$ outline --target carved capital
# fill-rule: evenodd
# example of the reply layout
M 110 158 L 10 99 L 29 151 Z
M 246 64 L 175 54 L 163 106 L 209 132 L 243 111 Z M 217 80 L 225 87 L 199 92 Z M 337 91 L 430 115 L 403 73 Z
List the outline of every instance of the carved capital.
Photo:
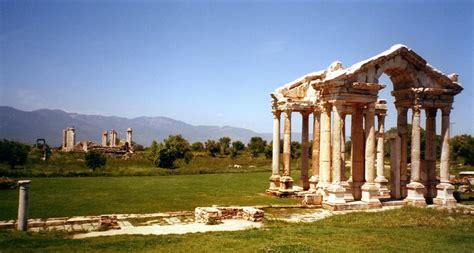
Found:
M 427 118 L 435 118 L 437 114 L 437 109 L 435 108 L 427 108 L 426 110 L 425 108 L 425 113 Z
M 287 119 L 291 119 L 291 116 L 292 110 L 288 109 L 284 109 L 286 110 L 283 110 L 284 114 L 284 118 Z
M 303 118 L 304 117 L 308 117 L 310 113 L 311 114 L 313 112 L 310 111 L 302 111 L 300 112 Z

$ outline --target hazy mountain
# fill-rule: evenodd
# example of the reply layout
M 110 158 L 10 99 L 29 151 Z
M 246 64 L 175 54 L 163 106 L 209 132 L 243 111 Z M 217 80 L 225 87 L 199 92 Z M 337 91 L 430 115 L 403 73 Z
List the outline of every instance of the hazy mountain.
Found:
M 204 141 L 208 139 L 217 139 L 224 136 L 228 136 L 233 140 L 240 140 L 246 143 L 253 136 L 260 136 L 266 139 L 270 139 L 272 134 L 260 134 L 248 129 L 226 126 L 222 127 L 216 126 L 196 126 L 180 121 L 165 117 L 140 117 L 131 119 L 113 116 L 88 115 L 73 113 L 69 113 L 59 110 L 54 110 L 44 109 L 33 111 L 23 111 L 7 106 L 0 106 L 0 138 L 16 140 L 28 143 L 34 143 L 37 138 L 45 138 L 48 144 L 55 146 L 61 146 L 62 130 L 68 127 L 74 126 L 76 130 L 76 141 L 85 140 L 91 140 L 100 144 L 101 133 L 105 130 L 115 129 L 118 133 L 119 139 L 125 139 L 125 133 L 127 128 L 133 128 L 133 139 L 138 143 L 148 146 L 152 140 L 157 140 L 161 141 L 169 135 L 178 134 L 182 134 L 189 142 L 200 141 Z

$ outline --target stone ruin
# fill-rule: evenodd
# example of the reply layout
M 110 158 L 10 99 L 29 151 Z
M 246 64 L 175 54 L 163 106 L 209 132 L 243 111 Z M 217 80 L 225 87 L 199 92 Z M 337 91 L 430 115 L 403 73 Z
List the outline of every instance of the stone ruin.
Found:
M 449 182 L 450 150 L 449 142 L 450 114 L 455 96 L 463 90 L 459 83 L 457 74 L 446 75 L 433 67 L 411 49 L 403 45 L 396 45 L 384 52 L 345 69 L 341 62 L 335 62 L 326 69 L 308 74 L 275 90 L 271 95 L 274 124 L 273 129 L 273 153 L 272 172 L 268 192 L 279 196 L 310 195 L 304 199 L 308 202 L 320 199 L 324 207 L 335 210 L 349 209 L 351 204 L 373 208 L 381 207 L 380 199 L 401 200 L 406 204 L 421 206 L 431 203 L 451 207 L 457 203 L 453 196 L 454 186 Z M 293 112 L 302 114 L 302 125 L 301 186 L 294 186 L 291 174 L 291 117 Z M 391 95 L 395 97 L 395 104 L 397 111 L 397 134 L 385 136 L 384 121 L 387 111 L 386 101 L 377 98 L 379 91 L 387 86 L 379 83 L 379 78 L 383 73 L 387 74 L 393 83 Z M 441 110 L 442 153 L 440 159 L 439 181 L 436 174 L 436 115 Z M 347 126 L 351 128 L 350 177 L 345 177 L 345 130 Z M 384 138 L 390 139 L 391 151 L 390 164 L 391 182 L 387 180 L 384 174 Z M 309 128 L 308 119 L 313 114 L 313 141 L 311 167 L 311 175 L 308 175 L 308 146 Z M 425 157 L 421 158 L 420 115 L 424 110 L 426 117 L 426 136 Z M 280 117 L 282 113 L 284 122 L 283 155 L 283 172 L 280 176 Z M 407 146 L 408 141 L 407 114 L 408 110 L 412 110 L 412 132 L 411 147 Z M 411 173 L 408 175 L 408 153 L 411 149 Z M 345 117 L 351 115 L 351 125 L 346 125 Z
M 126 138 L 125 140 L 119 140 L 117 137 L 117 131 L 113 129 L 109 131 L 103 131 L 101 137 L 101 144 L 98 144 L 89 140 L 80 141 L 76 143 L 75 128 L 71 127 L 63 130 L 63 141 L 61 150 L 65 152 L 87 152 L 90 150 L 95 150 L 100 152 L 113 154 L 116 155 L 124 155 L 128 153 L 133 153 L 132 135 L 133 131 L 131 127 L 127 129 Z

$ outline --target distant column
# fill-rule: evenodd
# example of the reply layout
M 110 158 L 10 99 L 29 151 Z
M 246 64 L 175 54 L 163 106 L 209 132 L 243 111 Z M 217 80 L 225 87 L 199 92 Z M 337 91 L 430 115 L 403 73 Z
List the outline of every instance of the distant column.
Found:
M 291 176 L 291 114 L 291 110 L 284 110 L 284 139 L 283 158 L 284 170 L 283 175 L 280 179 L 280 191 L 284 194 L 289 194 L 293 193 L 293 180 Z
M 132 140 L 133 142 L 132 135 L 132 130 L 133 132 L 132 128 L 128 128 L 127 131 L 126 142 L 128 142 L 130 148 L 132 145 Z
M 28 194 L 29 186 L 31 181 L 29 180 L 20 180 L 19 182 L 18 180 L 19 188 L 19 199 L 18 214 L 18 218 L 17 229 L 22 231 L 26 231 L 28 226 L 28 218 L 29 192 Z
M 116 136 L 115 131 L 116 130 L 112 129 L 110 131 L 110 147 L 115 147 L 116 145 Z
M 454 186 L 450 182 L 449 178 L 450 154 L 450 147 L 449 143 L 450 135 L 449 137 L 450 119 L 450 114 L 451 108 L 449 107 L 441 108 L 442 112 L 442 147 L 441 154 L 440 177 L 440 184 L 437 185 L 437 197 L 433 200 L 434 204 L 446 206 L 452 206 L 456 205 L 456 201 L 453 196 Z
M 273 147 L 272 154 L 272 174 L 269 180 L 270 180 L 270 185 L 269 190 L 272 191 L 277 190 L 280 186 L 280 150 L 280 119 L 281 111 L 276 110 L 272 112 L 273 116 L 273 132 L 272 149 Z
M 102 137 L 101 142 L 103 147 L 106 147 L 108 143 L 107 144 L 108 140 L 108 133 L 107 131 L 103 131 L 102 133 Z
M 315 109 L 313 113 L 313 135 L 312 156 L 312 175 L 309 181 L 310 183 L 310 190 L 312 191 L 316 191 L 318 182 L 319 180 L 319 176 L 320 144 L 320 113 L 319 109 Z
M 301 182 L 301 186 L 305 191 L 309 189 L 308 165 L 309 154 L 308 153 L 308 148 L 309 142 L 308 144 L 309 134 L 309 123 L 308 119 L 310 112 L 306 111 L 302 112 L 301 111 L 302 119 L 302 138 L 301 145 L 302 143 L 301 164 L 301 173 L 300 178 Z
M 419 206 L 425 206 L 426 202 L 424 196 L 424 184 L 420 183 L 421 179 L 420 168 L 421 159 L 420 150 L 421 145 L 420 122 L 420 116 L 421 106 L 415 105 L 412 110 L 413 111 L 412 124 L 412 130 L 411 153 L 411 173 L 410 182 L 407 186 L 408 195 L 405 201 L 409 204 Z

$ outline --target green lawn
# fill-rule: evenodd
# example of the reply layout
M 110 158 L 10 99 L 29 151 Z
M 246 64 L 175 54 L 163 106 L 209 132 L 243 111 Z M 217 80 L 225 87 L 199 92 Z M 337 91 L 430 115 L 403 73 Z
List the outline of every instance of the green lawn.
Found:
M 76 240 L 66 239 L 68 235 L 63 233 L 23 233 L 7 231 L 0 231 L 0 250 L 7 252 L 11 251 L 82 252 L 126 251 L 155 252 L 322 252 L 454 252 L 471 252 L 474 248 L 474 216 L 452 213 L 430 209 L 406 208 L 377 213 L 355 213 L 333 216 L 317 222 L 304 224 L 291 224 L 280 222 L 265 222 L 265 228 L 245 231 L 203 233 L 180 235 L 152 236 L 121 236 L 93 238 L 82 240 Z
M 237 173 L 167 176 L 119 177 L 70 177 L 48 178 L 32 178 L 30 190 L 30 207 L 29 212 L 31 218 L 55 217 L 83 215 L 94 215 L 110 213 L 147 213 L 163 211 L 192 210 L 197 206 L 224 205 L 292 204 L 299 203 L 296 199 L 277 198 L 265 195 L 265 191 L 268 185 L 269 172 L 255 172 L 251 173 Z M 15 219 L 17 214 L 18 189 L 13 190 L 0 190 L 0 220 Z M 299 175 L 294 175 L 296 181 Z

